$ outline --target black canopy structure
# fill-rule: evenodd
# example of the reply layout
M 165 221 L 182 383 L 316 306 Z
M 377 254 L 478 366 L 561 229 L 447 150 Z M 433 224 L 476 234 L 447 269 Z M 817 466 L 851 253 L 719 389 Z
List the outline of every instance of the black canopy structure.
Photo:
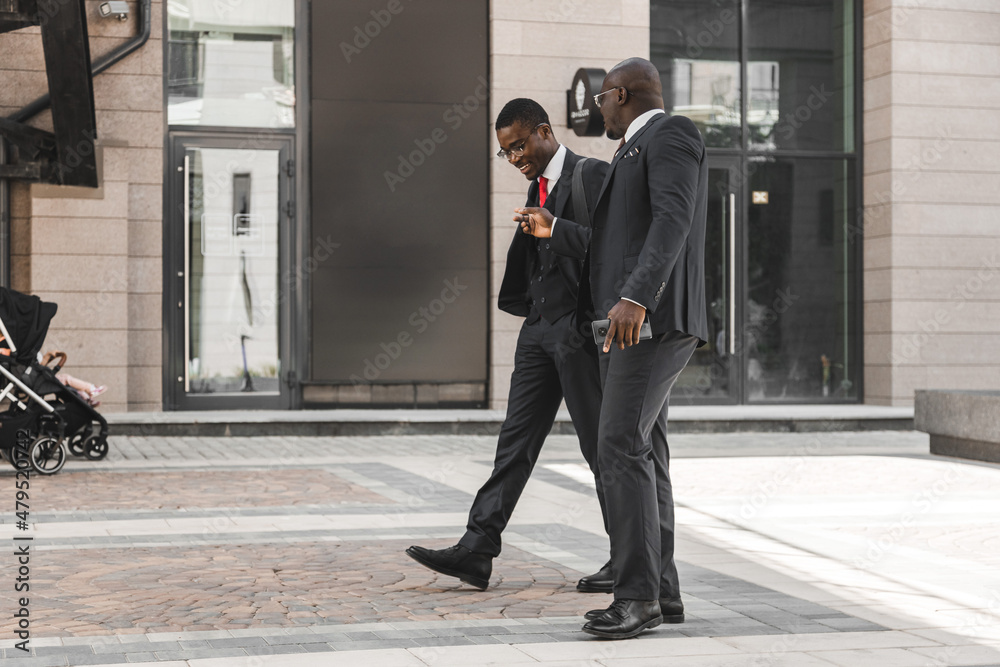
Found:
M 23 123 L 20 118 L 0 118 L 0 135 L 7 140 L 12 150 L 5 164 L 0 164 L 0 177 L 97 188 L 98 176 L 94 145 L 97 135 L 91 59 L 89 45 L 85 0 L 0 0 L 0 33 L 16 30 L 31 26 L 40 26 L 52 110 L 53 132 L 36 129 Z
M 43 301 L 38 296 L 28 295 L 0 286 L 0 322 L 5 340 L 0 342 L 0 346 L 15 350 L 11 356 L 21 365 L 28 365 L 35 361 L 47 334 L 49 325 L 57 310 L 57 304 Z

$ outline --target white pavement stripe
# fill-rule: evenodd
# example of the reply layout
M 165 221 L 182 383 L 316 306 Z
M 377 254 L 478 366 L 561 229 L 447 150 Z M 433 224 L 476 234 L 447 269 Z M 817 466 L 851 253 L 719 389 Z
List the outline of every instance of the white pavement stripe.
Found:
M 0 539 L 9 539 L 15 536 L 31 536 L 37 539 L 52 538 L 56 539 L 105 536 L 200 535 L 273 532 L 357 530 L 361 529 L 384 530 L 398 529 L 402 531 L 418 527 L 463 526 L 467 519 L 466 513 L 397 513 L 387 512 L 383 514 L 337 515 L 214 516 L 216 517 L 78 522 L 61 522 L 33 524 L 30 531 L 17 531 L 13 524 L 0 525 Z

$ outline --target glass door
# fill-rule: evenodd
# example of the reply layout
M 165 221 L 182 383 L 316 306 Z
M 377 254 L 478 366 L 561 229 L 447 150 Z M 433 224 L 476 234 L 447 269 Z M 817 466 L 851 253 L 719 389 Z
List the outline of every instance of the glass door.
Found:
M 738 157 L 710 156 L 705 257 L 705 282 L 709 337 L 708 344 L 697 350 L 672 390 L 671 403 L 675 405 L 692 404 L 726 404 L 740 402 L 739 386 L 742 375 L 742 353 L 737 324 L 740 320 L 741 258 L 739 236 L 741 213 L 738 173 Z
M 280 282 L 294 209 L 291 200 L 291 138 L 259 138 L 188 136 L 174 136 L 171 154 L 175 177 L 170 197 L 174 214 L 170 252 L 172 288 L 171 374 L 173 406 L 182 409 L 283 408 L 289 405 L 288 389 L 282 375 L 282 361 L 288 357 L 282 345 L 288 340 L 285 315 L 291 281 Z

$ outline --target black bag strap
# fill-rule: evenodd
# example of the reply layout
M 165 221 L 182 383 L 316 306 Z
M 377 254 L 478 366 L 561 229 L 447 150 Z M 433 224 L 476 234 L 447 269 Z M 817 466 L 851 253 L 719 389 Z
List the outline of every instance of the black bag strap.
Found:
M 590 158 L 583 157 L 576 163 L 572 178 L 572 198 L 575 218 L 574 222 L 588 227 L 592 226 L 589 211 L 587 204 L 583 181 L 583 166 Z

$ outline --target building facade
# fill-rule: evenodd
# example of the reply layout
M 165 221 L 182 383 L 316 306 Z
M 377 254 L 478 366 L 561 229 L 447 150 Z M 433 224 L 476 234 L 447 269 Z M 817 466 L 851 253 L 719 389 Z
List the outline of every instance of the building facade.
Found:
M 697 353 L 673 393 L 674 404 L 853 403 L 906 406 L 919 388 L 996 388 L 1000 318 L 1000 150 L 1000 6 L 989 0 L 523 0 L 310 2 L 306 0 L 134 1 L 129 22 L 101 18 L 98 2 L 86 1 L 94 57 L 132 39 L 145 10 L 151 17 L 151 38 L 137 52 L 94 79 L 102 182 L 97 190 L 13 182 L 5 211 L 10 286 L 60 303 L 46 347 L 66 350 L 73 374 L 110 386 L 105 406 L 111 410 L 340 407 L 505 407 L 519 320 L 495 308 L 516 206 L 523 205 L 527 182 L 496 153 L 492 121 L 507 99 L 532 96 L 548 110 L 557 138 L 577 153 L 610 159 L 615 144 L 602 136 L 578 136 L 567 122 L 580 103 L 570 85 L 579 68 L 606 70 L 628 56 L 648 57 L 660 71 L 667 112 L 692 117 L 707 141 L 711 182 L 706 260 L 711 341 Z M 45 91 L 44 65 L 37 29 L 0 34 L 0 113 L 10 115 Z

